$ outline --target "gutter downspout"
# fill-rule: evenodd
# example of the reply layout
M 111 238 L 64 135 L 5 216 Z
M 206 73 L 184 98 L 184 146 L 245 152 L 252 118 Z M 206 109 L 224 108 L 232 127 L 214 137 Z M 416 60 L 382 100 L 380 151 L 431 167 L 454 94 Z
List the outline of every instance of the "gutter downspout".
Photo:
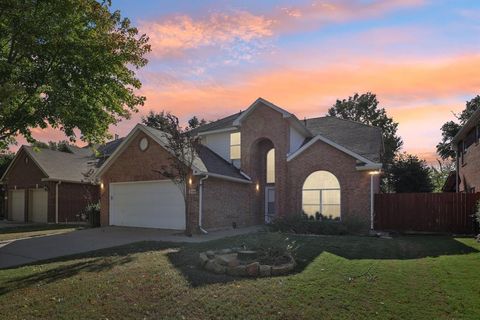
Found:
M 370 177 L 371 177 L 370 195 L 370 228 L 372 232 L 374 229 L 374 186 L 373 188 L 374 183 L 373 178 L 374 178 L 374 174 L 371 174 Z
M 58 202 L 59 204 L 58 198 L 59 200 L 59 186 L 61 183 L 61 181 L 58 181 L 55 185 L 55 223 L 57 224 L 59 223 L 58 216 L 59 218 Z
M 199 182 L 199 218 L 198 223 L 200 231 L 204 234 L 208 234 L 208 232 L 202 228 L 202 223 L 203 205 L 203 181 L 207 180 L 209 177 L 207 174 L 206 176 L 200 179 Z

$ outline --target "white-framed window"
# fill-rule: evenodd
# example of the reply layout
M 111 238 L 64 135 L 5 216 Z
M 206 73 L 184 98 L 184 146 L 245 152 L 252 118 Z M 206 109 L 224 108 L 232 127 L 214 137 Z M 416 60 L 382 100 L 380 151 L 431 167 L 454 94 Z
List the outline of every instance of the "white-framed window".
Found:
M 271 184 L 275 183 L 275 149 L 271 148 L 267 153 L 266 162 L 266 182 L 267 184 Z
M 230 159 L 233 160 L 239 160 L 241 157 L 241 136 L 240 132 L 235 132 L 230 134 Z
M 305 181 L 302 190 L 302 207 L 303 213 L 312 219 L 319 220 L 328 219 L 339 220 L 341 216 L 341 204 L 340 200 L 341 194 L 340 185 L 338 179 L 331 173 L 327 171 L 316 171 L 309 175 Z

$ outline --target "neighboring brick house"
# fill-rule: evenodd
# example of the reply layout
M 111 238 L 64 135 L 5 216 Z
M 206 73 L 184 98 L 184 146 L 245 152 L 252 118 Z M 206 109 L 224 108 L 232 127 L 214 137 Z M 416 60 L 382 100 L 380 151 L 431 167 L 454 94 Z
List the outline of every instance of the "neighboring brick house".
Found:
M 95 156 L 91 148 L 80 148 L 72 146 L 68 146 L 70 152 L 64 152 L 41 148 L 36 148 L 29 146 L 22 146 L 18 151 L 14 159 L 1 178 L 1 182 L 7 198 L 5 205 L 6 219 L 21 222 L 58 223 L 81 222 L 82 214 L 88 203 L 97 203 L 99 199 L 99 187 L 92 178 L 95 171 L 110 155 L 122 140 L 118 139 L 97 147 L 99 156 Z
M 456 188 L 457 192 L 467 192 L 474 193 L 480 191 L 480 146 L 479 142 L 480 138 L 480 109 L 474 113 L 457 134 L 454 138 L 452 143 L 457 152 L 456 167 L 457 167 L 456 176 Z
M 383 150 L 381 129 L 354 122 L 331 117 L 314 118 L 301 121 L 292 114 L 259 97 L 247 110 L 194 129 L 190 133 L 201 138 L 202 146 L 198 151 L 186 193 L 189 212 L 185 218 L 185 201 L 176 184 L 162 176 L 159 172 L 161 167 L 169 164 L 168 142 L 161 131 L 141 125 L 137 125 L 95 175 L 101 185 L 101 225 L 116 225 L 173 229 L 209 230 L 227 227 L 253 225 L 271 221 L 277 217 L 305 214 L 313 219 L 359 220 L 366 226 L 370 225 L 373 194 L 379 191 L 378 173 L 381 168 L 380 157 Z

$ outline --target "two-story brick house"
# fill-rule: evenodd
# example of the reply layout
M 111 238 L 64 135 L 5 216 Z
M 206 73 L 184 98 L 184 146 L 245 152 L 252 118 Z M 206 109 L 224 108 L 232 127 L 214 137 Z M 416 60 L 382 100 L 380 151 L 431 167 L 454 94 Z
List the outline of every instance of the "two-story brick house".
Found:
M 479 142 L 480 138 L 480 109 L 475 111 L 468 121 L 464 125 L 454 138 L 452 142 L 457 152 L 456 169 L 456 188 L 457 192 L 467 192 L 474 193 L 480 191 L 480 146 Z
M 167 143 L 162 132 L 142 125 L 137 125 L 99 170 L 96 175 L 101 187 L 101 225 L 115 225 L 194 230 L 253 225 L 268 222 L 278 216 L 305 214 L 316 219 L 358 220 L 369 226 L 371 218 L 372 197 L 379 187 L 378 172 L 381 168 L 380 157 L 383 150 L 381 129 L 332 117 L 325 117 L 301 120 L 294 115 L 259 97 L 247 110 L 204 125 L 190 132 L 200 138 L 202 145 L 198 150 L 187 192 L 189 213 L 185 218 L 185 202 L 177 185 L 160 174 L 158 169 L 168 164 L 170 155 L 165 147 Z

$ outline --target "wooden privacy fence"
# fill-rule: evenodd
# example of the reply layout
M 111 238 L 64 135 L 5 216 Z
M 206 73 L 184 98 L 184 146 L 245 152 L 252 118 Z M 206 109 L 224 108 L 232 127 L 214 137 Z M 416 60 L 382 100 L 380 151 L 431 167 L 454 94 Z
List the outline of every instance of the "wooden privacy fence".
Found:
M 446 233 L 469 234 L 478 232 L 477 224 L 472 216 L 475 212 L 476 204 L 480 197 L 480 193 L 473 194 L 471 193 L 400 193 L 398 194 L 375 194 L 374 205 L 374 226 L 376 230 L 431 232 Z

